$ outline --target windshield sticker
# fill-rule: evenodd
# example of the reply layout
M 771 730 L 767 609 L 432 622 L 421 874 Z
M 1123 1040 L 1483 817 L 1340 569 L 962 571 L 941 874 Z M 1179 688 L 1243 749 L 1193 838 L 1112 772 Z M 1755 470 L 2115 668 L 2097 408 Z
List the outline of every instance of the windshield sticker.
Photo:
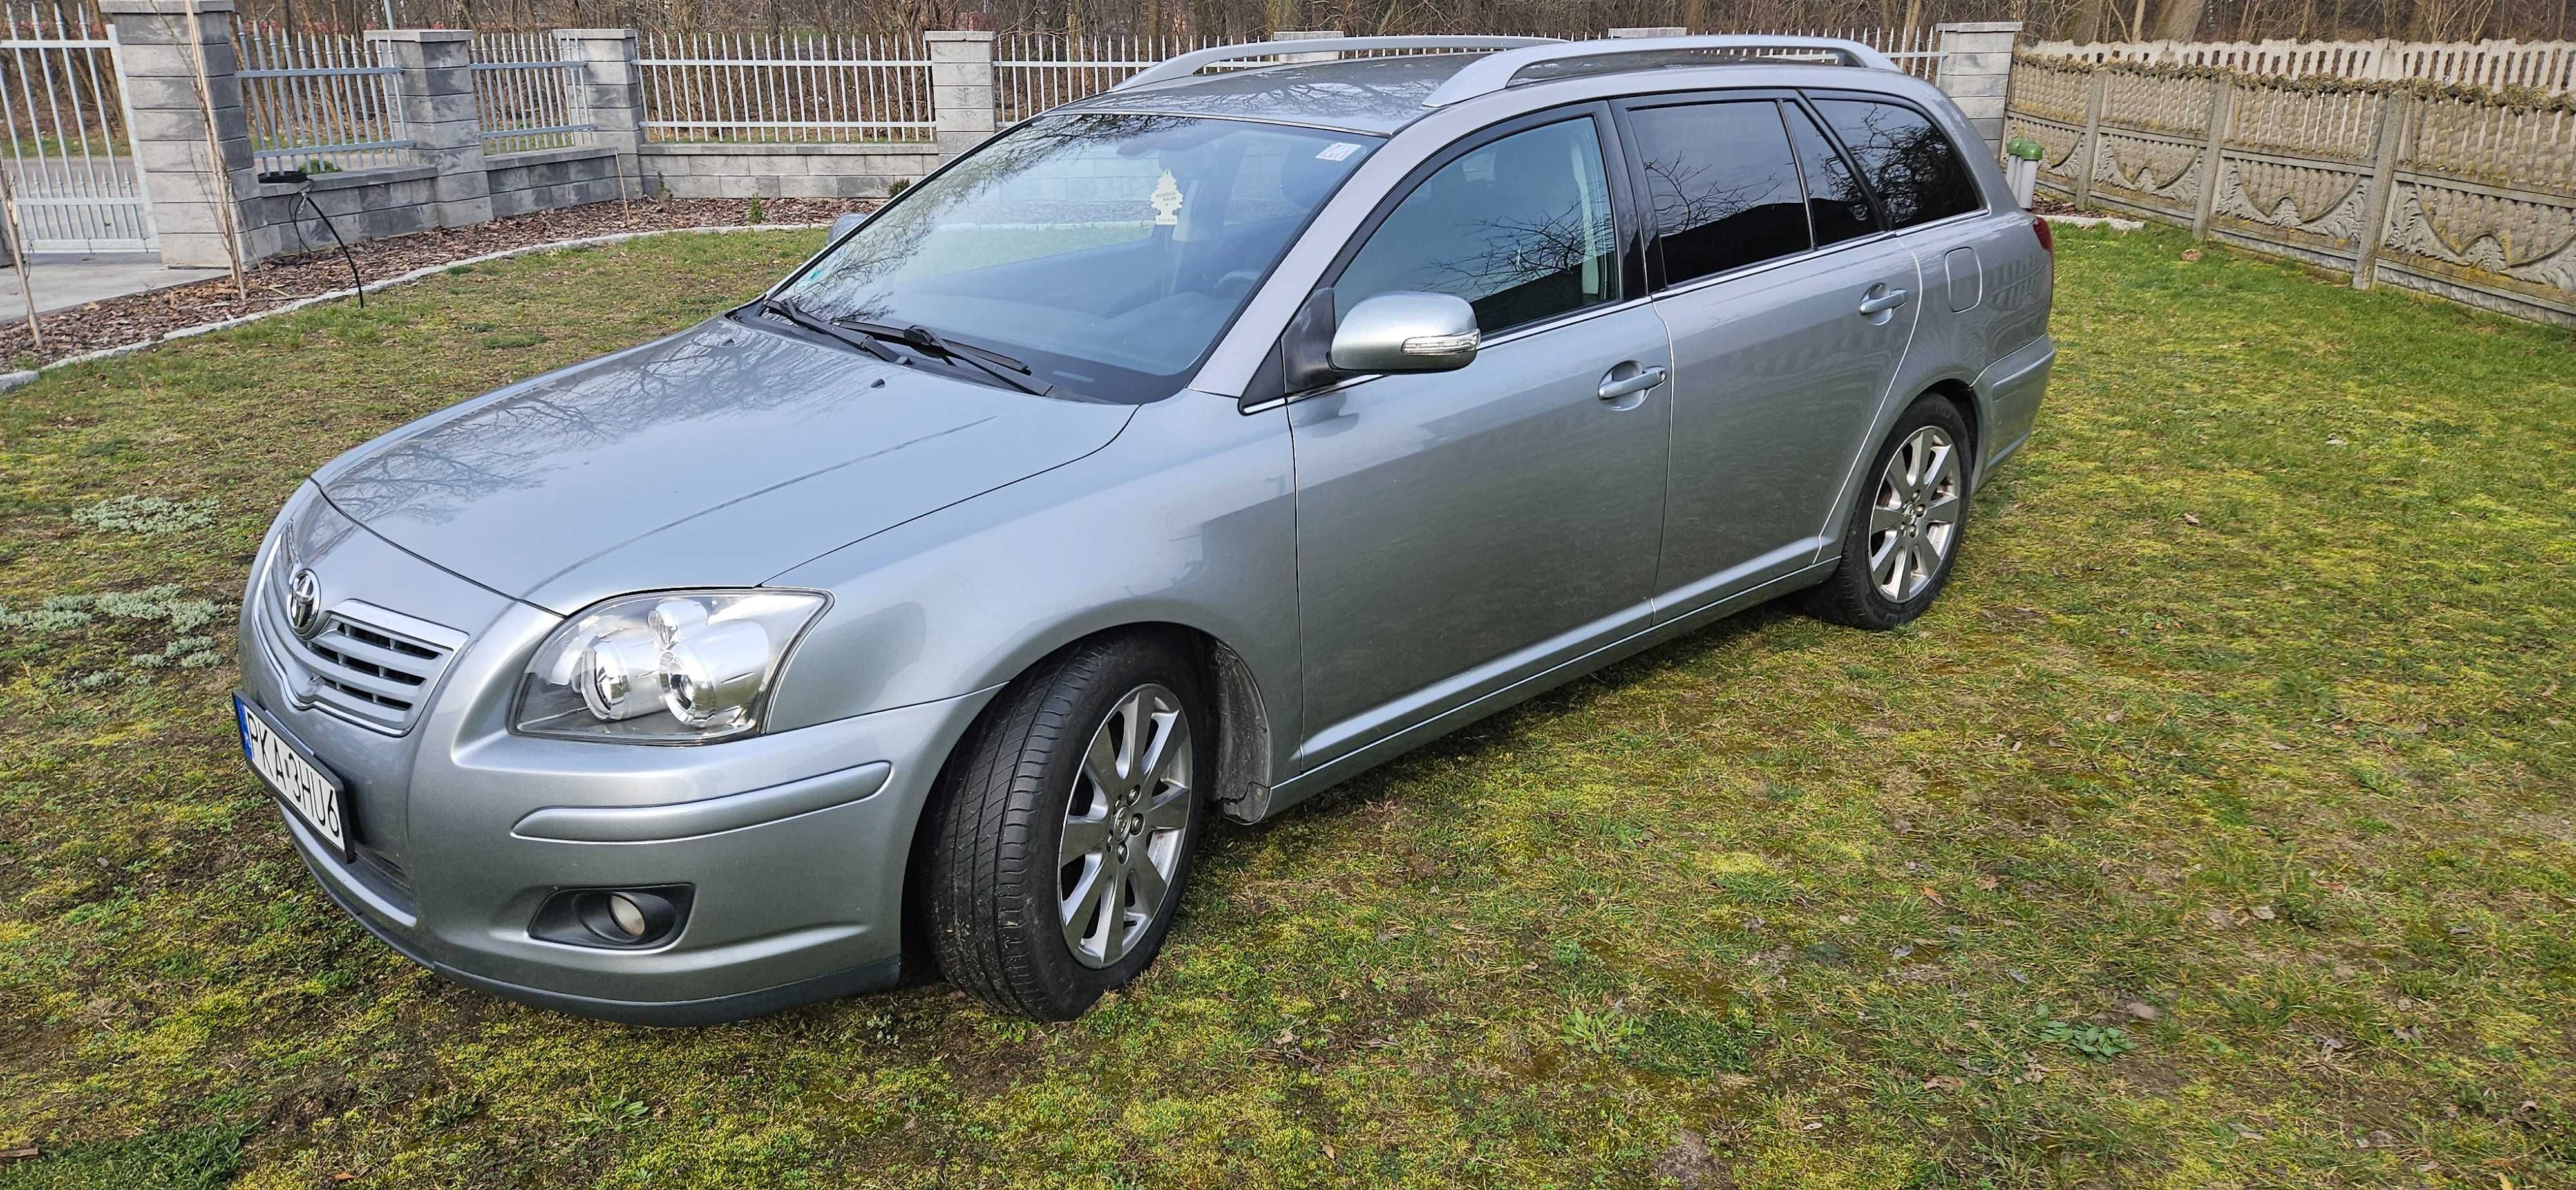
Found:
M 1330 161 L 1340 161 L 1347 158 L 1361 147 L 1359 144 L 1347 142 L 1337 142 L 1328 146 L 1316 154 L 1316 159 Z
M 1149 204 L 1156 212 L 1154 223 L 1159 226 L 1177 226 L 1178 214 L 1184 203 L 1184 197 L 1170 171 L 1165 169 L 1149 199 Z

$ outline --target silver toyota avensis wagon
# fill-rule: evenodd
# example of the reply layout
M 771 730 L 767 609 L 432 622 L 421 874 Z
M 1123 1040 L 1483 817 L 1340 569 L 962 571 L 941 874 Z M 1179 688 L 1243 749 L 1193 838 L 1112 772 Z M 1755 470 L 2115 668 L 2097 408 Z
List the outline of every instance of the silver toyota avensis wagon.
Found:
M 1368 39 L 1299 43 L 1300 61 L 1202 74 L 1277 45 L 1201 51 L 1007 130 L 881 208 L 754 302 L 673 336 L 471 400 L 348 452 L 300 487 L 259 551 L 242 616 L 241 741 L 323 889 L 389 945 L 446 976 L 523 1002 L 652 1024 L 718 1021 L 882 986 L 925 964 L 1005 1010 L 1068 1019 L 1140 973 L 1165 939 L 1211 815 L 1256 822 L 1427 739 L 1749 604 L 1797 591 L 1825 619 L 1882 629 L 1921 614 L 1956 560 L 1974 486 L 2028 435 L 2050 367 L 2051 246 L 1953 104 L 1850 42 Z

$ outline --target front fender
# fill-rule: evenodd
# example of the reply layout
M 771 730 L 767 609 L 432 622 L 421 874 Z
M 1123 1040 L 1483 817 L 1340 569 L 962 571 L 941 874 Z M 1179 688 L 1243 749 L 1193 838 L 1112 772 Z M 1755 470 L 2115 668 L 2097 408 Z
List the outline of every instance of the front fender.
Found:
M 1242 415 L 1232 399 L 1186 391 L 1144 407 L 1112 443 L 1089 456 L 874 535 L 773 577 L 771 584 L 830 590 L 834 606 L 798 646 L 773 695 L 769 722 L 781 730 L 978 691 L 1006 683 L 1057 648 L 1098 631 L 1139 623 L 1174 623 L 1212 636 L 1240 658 L 1268 715 L 1271 741 L 1300 739 L 1293 468 L 1284 412 Z M 1273 753 L 1272 772 L 1287 759 Z

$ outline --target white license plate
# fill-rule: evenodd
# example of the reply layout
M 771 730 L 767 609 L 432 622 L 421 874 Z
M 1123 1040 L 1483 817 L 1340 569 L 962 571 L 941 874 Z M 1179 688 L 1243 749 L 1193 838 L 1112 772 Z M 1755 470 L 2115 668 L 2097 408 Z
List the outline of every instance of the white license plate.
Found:
M 236 693 L 234 701 L 242 746 L 248 764 L 303 824 L 345 859 L 349 858 L 349 798 L 340 782 L 311 759 L 247 699 Z

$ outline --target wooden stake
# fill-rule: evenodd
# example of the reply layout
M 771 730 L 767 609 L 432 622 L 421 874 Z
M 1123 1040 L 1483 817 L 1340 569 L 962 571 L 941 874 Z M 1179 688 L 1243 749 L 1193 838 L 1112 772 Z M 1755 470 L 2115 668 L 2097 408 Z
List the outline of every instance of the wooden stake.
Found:
M 7 237 L 13 265 L 17 271 L 25 303 L 27 324 L 33 347 L 40 352 L 43 346 L 31 276 L 21 245 L 23 226 L 20 222 L 14 196 L 14 186 L 9 179 L 7 168 L 0 168 L 0 216 L 5 216 L 8 224 Z
M 221 236 L 239 301 L 247 302 L 248 294 L 237 229 L 238 197 L 234 192 L 232 178 L 223 158 L 211 98 L 210 72 L 205 58 L 201 24 L 195 0 L 183 0 L 194 71 L 194 83 L 200 103 L 209 158 L 207 166 L 215 178 Z

